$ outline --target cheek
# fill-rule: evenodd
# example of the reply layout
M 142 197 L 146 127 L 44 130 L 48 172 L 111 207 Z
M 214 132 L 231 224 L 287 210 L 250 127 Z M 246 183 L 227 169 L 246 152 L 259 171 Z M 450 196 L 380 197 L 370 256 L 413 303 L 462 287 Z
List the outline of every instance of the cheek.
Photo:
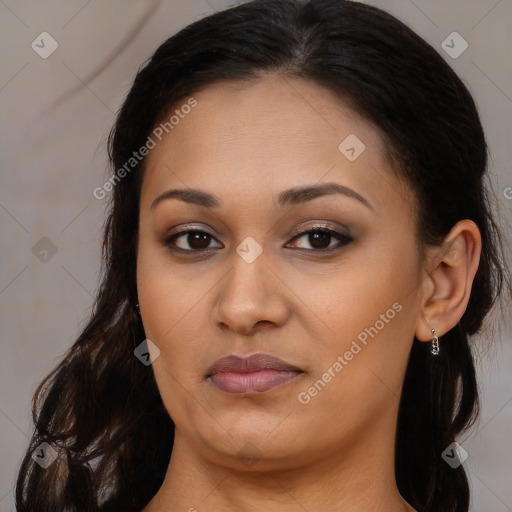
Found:
M 160 356 L 153 362 L 153 369 L 165 403 L 167 396 L 172 397 L 173 403 L 165 404 L 175 410 L 180 400 L 177 396 L 190 394 L 203 376 L 206 349 L 211 345 L 207 330 L 211 323 L 205 306 L 217 279 L 210 273 L 199 274 L 188 265 L 171 264 L 165 248 L 140 244 L 137 266 L 137 285 L 143 323 L 146 335 L 160 349 Z
M 390 253 L 387 258 L 383 256 L 374 258 L 366 255 L 359 257 L 357 262 L 341 265 L 335 270 L 323 275 L 318 275 L 313 278 L 307 273 L 293 275 L 293 288 L 303 303 L 301 307 L 305 312 L 309 310 L 312 323 L 316 322 L 327 344 L 342 350 L 345 344 L 361 334 L 360 339 L 364 340 L 366 329 L 375 325 L 379 331 L 387 330 L 390 325 L 396 324 L 395 319 L 404 316 L 397 313 L 397 309 L 402 309 L 414 281 L 414 268 L 406 262 L 398 259 L 393 262 L 394 255 Z
M 184 277 L 174 268 L 170 268 L 168 261 L 165 257 L 165 248 L 157 247 L 155 243 L 147 240 L 142 235 L 139 247 L 137 263 L 137 290 L 144 329 L 147 337 L 160 348 L 161 356 L 154 364 L 155 370 L 159 366 L 164 365 L 168 371 L 174 371 L 170 364 L 176 360 L 176 355 L 168 352 L 188 346 L 186 343 L 174 343 L 178 338 L 184 340 L 194 336 L 194 332 L 184 336 L 183 329 L 187 324 L 187 320 L 199 299 L 200 291 L 196 287 L 186 283 Z M 186 360 L 182 359 L 182 363 L 186 365 Z
M 141 268 L 138 293 L 141 306 L 141 313 L 146 334 L 159 348 L 169 362 L 174 362 L 178 357 L 182 364 L 187 364 L 186 353 L 190 354 L 193 348 L 197 346 L 201 332 L 204 339 L 204 320 L 201 308 L 201 301 L 207 290 L 201 282 L 194 282 L 168 270 L 160 270 L 156 265 L 145 271 Z
M 310 399 L 319 414 L 339 405 L 344 404 L 352 410 L 369 411 L 380 403 L 390 400 L 394 402 L 399 395 L 413 338 L 416 312 L 413 303 L 418 285 L 418 267 L 413 245 L 408 249 L 399 250 L 390 245 L 386 248 L 380 244 L 380 250 L 373 252 L 369 251 L 345 268 L 325 279 L 311 281 L 303 277 L 302 286 L 305 292 L 304 301 L 318 316 L 324 326 L 321 337 L 316 339 L 314 349 L 316 361 L 309 384 L 319 383 L 311 389 L 305 388 L 304 402 Z M 404 247 L 398 243 L 395 247 Z
M 191 404 L 196 403 L 191 398 L 196 396 L 196 387 L 201 375 L 201 359 L 204 351 L 205 341 L 204 322 L 200 318 L 201 300 L 206 290 L 201 287 L 199 282 L 195 283 L 176 272 L 175 268 L 171 270 L 153 260 L 141 257 L 138 275 L 138 290 L 142 316 L 146 337 L 156 344 L 160 351 L 159 357 L 153 362 L 152 367 L 163 402 L 176 425 L 186 424 L 189 419 Z
M 201 282 L 191 282 L 185 266 L 172 265 L 167 249 L 158 241 L 152 238 L 147 230 L 141 234 L 138 251 L 137 262 L 137 291 L 146 334 L 152 336 L 162 344 L 167 338 L 172 336 L 177 327 L 186 323 L 186 317 L 194 307 L 201 295 Z

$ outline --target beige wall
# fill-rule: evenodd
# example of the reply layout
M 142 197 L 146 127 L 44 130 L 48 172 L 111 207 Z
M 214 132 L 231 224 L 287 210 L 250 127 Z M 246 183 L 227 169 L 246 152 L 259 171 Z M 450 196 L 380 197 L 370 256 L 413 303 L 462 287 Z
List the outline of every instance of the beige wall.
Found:
M 0 511 L 13 511 L 13 485 L 16 472 L 31 433 L 30 401 L 38 381 L 56 364 L 75 339 L 90 309 L 97 282 L 101 228 L 105 203 L 93 197 L 92 191 L 104 182 L 106 167 L 105 138 L 138 67 L 165 39 L 184 25 L 230 3 L 224 0 L 164 0 L 152 15 L 156 3 L 148 0 L 66 1 L 6 0 L 0 3 L 0 40 L 2 44 L 0 78 L 1 129 L 0 222 L 2 249 L 0 256 L 0 305 L 3 339 L 0 348 Z M 393 0 L 372 2 L 398 16 L 436 47 L 470 86 L 478 103 L 492 151 L 492 180 L 504 224 L 510 225 L 512 213 L 512 98 L 512 0 L 476 0 L 429 1 Z M 512 360 L 511 325 L 504 325 L 502 346 L 492 350 L 481 363 L 479 372 L 483 382 L 483 409 L 479 426 L 463 445 L 470 455 L 466 462 L 474 491 L 473 512 L 503 512 L 512 510 L 512 489 L 510 482 L 512 411 Z M 445 53 L 440 44 L 455 30 L 470 44 L 467 50 L 456 60 Z M 46 30 L 58 43 L 58 49 L 45 60 L 30 47 L 35 39 L 41 53 L 51 48 L 51 41 L 45 38 L 44 49 L 37 36 Z M 45 236 L 49 241 L 39 242 L 39 257 L 48 249 L 47 262 L 40 261 L 33 252 L 34 245 Z M 78 89 L 103 63 L 106 67 L 84 87 Z M 135 31 L 124 51 L 116 53 L 119 46 Z

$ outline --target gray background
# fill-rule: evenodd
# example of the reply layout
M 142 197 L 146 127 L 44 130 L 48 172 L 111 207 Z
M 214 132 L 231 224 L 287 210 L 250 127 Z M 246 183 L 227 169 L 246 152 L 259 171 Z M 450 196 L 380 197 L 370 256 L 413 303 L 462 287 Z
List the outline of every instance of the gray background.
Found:
M 139 66 L 168 37 L 192 21 L 230 4 L 226 0 L 154 1 L 115 0 L 31 1 L 0 0 L 0 41 L 2 46 L 0 75 L 1 153 L 0 220 L 2 247 L 0 254 L 0 301 L 2 336 L 0 359 L 0 512 L 14 510 L 13 489 L 16 473 L 32 430 L 30 403 L 37 384 L 54 367 L 75 340 L 90 310 L 98 281 L 101 233 L 106 203 L 93 197 L 93 190 L 104 183 L 107 171 L 105 143 L 109 128 Z M 512 0 L 459 0 L 443 1 L 398 0 L 373 2 L 401 19 L 437 48 L 469 86 L 478 104 L 490 144 L 492 185 L 504 229 L 510 230 L 512 211 L 511 137 L 512 131 Z M 469 456 L 466 463 L 474 494 L 473 512 L 512 512 L 512 445 L 509 434 L 512 429 L 512 352 L 510 319 L 497 318 L 501 327 L 501 342 L 480 348 L 479 376 L 482 380 L 482 416 L 469 436 L 461 441 Z M 442 42 L 455 30 L 469 43 L 469 48 L 455 60 L 443 51 Z M 46 59 L 41 58 L 30 45 L 45 30 L 58 42 L 58 49 Z M 43 236 L 50 240 L 58 252 L 38 256 L 31 250 Z

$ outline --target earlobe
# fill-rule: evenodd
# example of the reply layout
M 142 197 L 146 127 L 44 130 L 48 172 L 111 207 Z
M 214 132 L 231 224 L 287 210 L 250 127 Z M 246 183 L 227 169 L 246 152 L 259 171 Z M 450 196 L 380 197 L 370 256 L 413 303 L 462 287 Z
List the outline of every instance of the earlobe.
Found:
M 420 315 L 415 334 L 416 338 L 421 341 L 429 341 L 433 340 L 432 329 L 435 329 L 437 336 L 441 336 L 455 326 L 463 315 L 469 302 L 472 285 L 479 263 L 481 251 L 481 237 L 479 229 L 473 221 L 466 219 L 457 223 L 451 230 L 440 247 L 433 251 L 426 264 L 432 270 L 423 284 L 423 295 Z

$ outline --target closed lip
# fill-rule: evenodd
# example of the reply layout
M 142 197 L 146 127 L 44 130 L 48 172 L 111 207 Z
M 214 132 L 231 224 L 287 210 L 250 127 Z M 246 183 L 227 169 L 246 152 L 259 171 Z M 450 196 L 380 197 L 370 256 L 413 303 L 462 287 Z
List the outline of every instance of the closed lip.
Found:
M 246 357 L 244 356 L 230 355 L 219 359 L 209 368 L 206 378 L 210 377 L 215 374 L 224 372 L 249 373 L 268 369 L 278 371 L 293 371 L 302 373 L 301 369 L 274 356 L 262 353 L 257 353 Z

